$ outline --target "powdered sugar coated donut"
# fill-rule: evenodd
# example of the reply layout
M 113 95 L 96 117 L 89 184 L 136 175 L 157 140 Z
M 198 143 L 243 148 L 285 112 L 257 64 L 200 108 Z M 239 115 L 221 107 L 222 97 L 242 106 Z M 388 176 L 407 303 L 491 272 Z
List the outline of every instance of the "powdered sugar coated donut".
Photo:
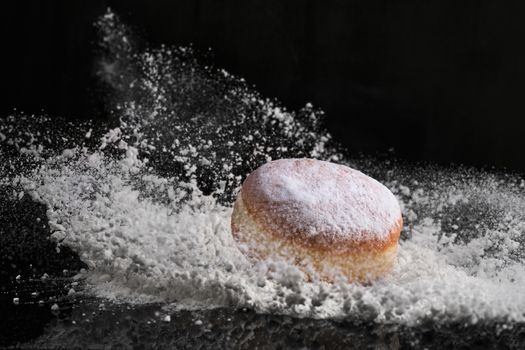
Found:
M 367 281 L 381 276 L 392 267 L 395 259 L 402 220 L 400 207 L 394 195 L 382 184 L 358 171 L 343 165 L 311 159 L 282 159 L 267 163 L 257 169 L 246 178 L 234 207 L 232 218 L 232 232 L 244 252 L 253 258 L 264 259 L 272 256 L 287 259 L 306 269 L 313 270 L 323 279 L 332 280 L 339 273 L 351 280 Z

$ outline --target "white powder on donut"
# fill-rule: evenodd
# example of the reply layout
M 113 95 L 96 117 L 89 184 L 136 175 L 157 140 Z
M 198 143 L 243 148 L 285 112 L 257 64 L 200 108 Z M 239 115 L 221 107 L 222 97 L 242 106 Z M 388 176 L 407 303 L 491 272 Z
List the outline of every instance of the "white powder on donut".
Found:
M 251 206 L 258 209 L 255 219 L 263 221 L 265 225 L 271 225 L 275 230 L 291 234 L 301 232 L 310 235 L 323 235 L 335 238 L 351 238 L 355 239 L 386 238 L 401 217 L 400 207 L 395 197 L 384 185 L 360 172 L 343 165 L 319 160 L 305 159 L 282 159 L 265 164 L 252 173 L 245 183 L 247 195 L 244 200 L 260 202 Z M 262 209 L 260 203 L 267 204 Z

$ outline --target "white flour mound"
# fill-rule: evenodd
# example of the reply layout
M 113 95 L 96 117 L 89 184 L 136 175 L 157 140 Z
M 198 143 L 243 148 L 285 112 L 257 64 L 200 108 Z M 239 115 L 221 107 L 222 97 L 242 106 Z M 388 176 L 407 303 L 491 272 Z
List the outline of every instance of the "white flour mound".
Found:
M 13 181 L 22 184 L 26 191 L 49 207 L 48 217 L 56 235 L 64 238 L 62 242 L 77 251 L 90 268 L 87 275 L 94 294 L 114 300 L 138 303 L 157 301 L 171 303 L 178 308 L 252 307 L 261 312 L 271 312 L 311 317 L 354 318 L 361 320 L 414 325 L 428 318 L 438 321 L 467 320 L 473 322 L 484 320 L 523 320 L 525 275 L 520 240 L 524 224 L 512 217 L 525 206 L 525 199 L 520 195 L 487 187 L 483 189 L 458 186 L 452 191 L 441 188 L 428 192 L 419 187 L 414 191 L 395 183 L 390 184 L 403 203 L 405 213 L 426 205 L 444 206 L 467 203 L 480 195 L 501 205 L 520 205 L 508 213 L 500 227 L 488 230 L 466 243 L 453 243 L 454 235 L 445 237 L 442 225 L 430 216 L 420 219 L 413 217 L 407 223 L 413 237 L 401 242 L 398 261 L 395 270 L 386 278 L 367 286 L 341 282 L 332 285 L 320 282 L 306 283 L 300 271 L 279 261 L 251 266 L 237 249 L 230 232 L 230 207 L 219 204 L 210 196 L 202 195 L 194 186 L 192 198 L 179 208 L 142 196 L 137 184 L 173 194 L 177 188 L 191 189 L 192 184 L 174 184 L 157 176 L 140 174 L 144 167 L 131 147 L 122 159 L 110 162 L 101 152 L 72 151 L 75 155 L 60 155 L 45 163 L 28 177 L 16 177 Z

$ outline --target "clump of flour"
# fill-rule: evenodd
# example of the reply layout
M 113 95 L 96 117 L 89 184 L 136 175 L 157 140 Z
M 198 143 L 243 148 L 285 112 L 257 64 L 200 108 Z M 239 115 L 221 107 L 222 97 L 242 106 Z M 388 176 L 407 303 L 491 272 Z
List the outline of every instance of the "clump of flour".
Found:
M 247 88 L 243 81 L 222 71 L 201 66 L 190 49 L 178 48 L 141 49 L 134 43 L 130 31 L 109 11 L 96 23 L 102 35 L 100 76 L 111 90 L 108 100 L 116 127 L 103 130 L 91 125 L 78 125 L 53 134 L 26 127 L 24 121 L 31 121 L 41 129 L 52 130 L 50 119 L 19 115 L 4 119 L 0 125 L 1 164 L 2 184 L 21 189 L 35 200 L 48 206 L 47 219 L 60 243 L 74 249 L 89 267 L 87 275 L 88 291 L 113 300 L 139 303 L 159 301 L 181 308 L 250 307 L 260 312 L 279 313 L 303 317 L 336 318 L 399 324 L 416 325 L 430 319 L 437 322 L 524 321 L 525 297 L 522 291 L 525 286 L 524 254 L 525 208 L 524 184 L 517 177 L 465 170 L 410 169 L 374 161 L 354 161 L 344 158 L 331 146 L 330 137 L 321 127 L 321 113 L 308 106 L 296 113 L 291 113 Z M 237 249 L 230 232 L 231 204 L 245 175 L 268 160 L 284 157 L 312 157 L 350 165 L 381 180 L 396 196 L 402 207 L 405 224 L 396 267 L 392 274 L 370 285 L 349 284 L 342 281 L 332 284 L 315 281 L 307 283 L 298 269 L 280 261 L 265 262 L 252 266 Z

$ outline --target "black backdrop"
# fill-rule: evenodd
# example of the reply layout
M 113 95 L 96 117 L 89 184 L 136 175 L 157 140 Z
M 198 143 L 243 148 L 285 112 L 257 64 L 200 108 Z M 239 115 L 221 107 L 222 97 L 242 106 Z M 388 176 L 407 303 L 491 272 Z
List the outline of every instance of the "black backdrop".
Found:
M 525 148 L 525 107 L 523 100 L 525 73 L 525 4 L 484 0 L 466 2 L 433 0 L 428 1 L 234 0 L 170 0 L 148 1 L 119 0 L 61 1 L 20 1 L 1 4 L 1 96 L 1 116 L 15 108 L 36 114 L 43 109 L 49 114 L 75 118 L 100 117 L 92 85 L 94 33 L 92 22 L 110 6 L 139 30 L 144 39 L 153 44 L 193 45 L 200 51 L 212 47 L 215 63 L 233 73 L 244 77 L 266 96 L 279 98 L 289 108 L 297 108 L 310 101 L 327 112 L 329 127 L 334 136 L 352 151 L 372 154 L 394 148 L 397 156 L 411 161 L 456 162 L 480 166 L 506 167 L 520 171 L 525 170 L 522 152 Z

